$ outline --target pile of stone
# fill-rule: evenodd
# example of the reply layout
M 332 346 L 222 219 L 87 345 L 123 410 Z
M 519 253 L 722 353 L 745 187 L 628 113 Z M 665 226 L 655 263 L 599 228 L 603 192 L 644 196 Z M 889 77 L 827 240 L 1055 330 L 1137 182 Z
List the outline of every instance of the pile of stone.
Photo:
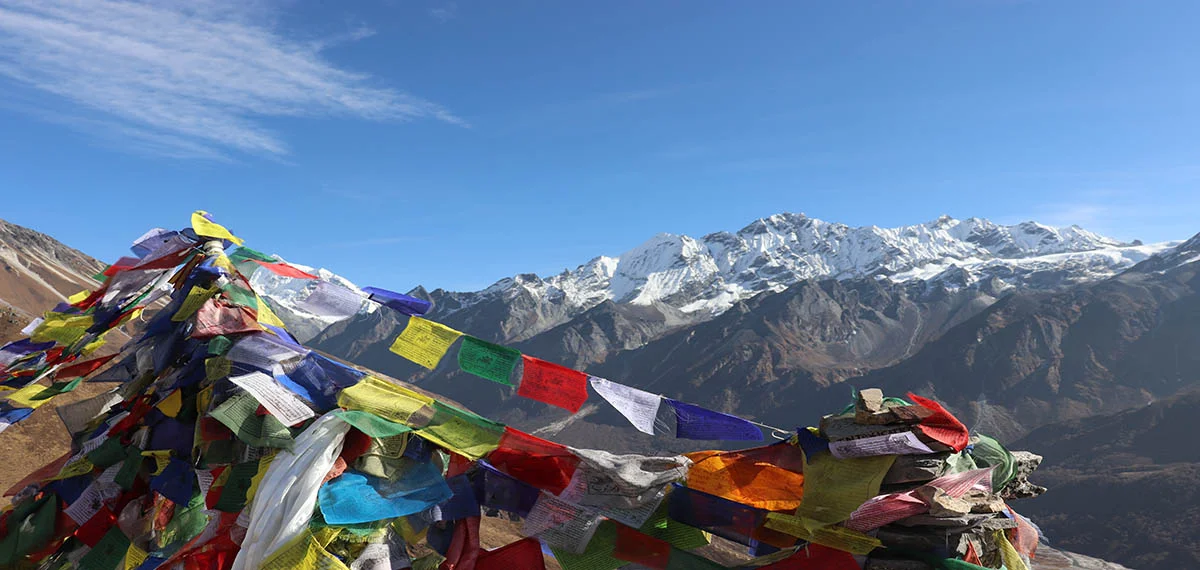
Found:
M 822 418 L 819 434 L 830 442 L 831 451 L 846 456 L 882 455 L 884 451 L 895 452 L 896 459 L 881 481 L 874 514 L 884 511 L 887 523 L 877 527 L 851 517 L 846 526 L 873 533 L 884 546 L 873 551 L 863 567 L 867 570 L 920 570 L 942 566 L 936 560 L 957 559 L 991 568 L 1028 566 L 1039 537 L 1037 527 L 1009 507 L 1006 501 L 1037 496 L 1047 490 L 1030 482 L 1028 477 L 1039 465 L 1043 457 L 1025 451 L 1009 452 L 997 441 L 982 434 L 970 434 L 970 444 L 959 452 L 915 428 L 932 413 L 927 408 L 884 396 L 879 389 L 860 390 L 854 409 Z M 930 562 L 913 560 L 915 553 L 924 553 Z

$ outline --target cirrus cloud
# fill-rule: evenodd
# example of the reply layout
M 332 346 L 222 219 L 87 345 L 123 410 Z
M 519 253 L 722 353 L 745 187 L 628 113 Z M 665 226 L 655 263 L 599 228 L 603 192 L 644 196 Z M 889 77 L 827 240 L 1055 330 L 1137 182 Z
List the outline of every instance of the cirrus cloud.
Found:
M 287 142 L 261 123 L 268 117 L 344 117 L 375 121 L 407 121 L 426 117 L 465 127 L 465 122 L 440 105 L 393 88 L 378 86 L 369 75 L 340 69 L 322 56 L 322 50 L 339 41 L 296 41 L 270 27 L 264 6 L 250 2 L 95 0 L 87 2 L 64 0 L 0 0 L 0 76 L 20 85 L 58 96 L 78 108 L 59 114 L 58 122 L 75 123 L 83 130 L 105 122 L 152 152 L 168 156 L 210 158 L 232 152 L 276 156 L 288 154 Z M 345 37 L 346 42 L 369 36 L 371 31 L 360 28 Z M 93 115 L 76 121 L 80 111 Z

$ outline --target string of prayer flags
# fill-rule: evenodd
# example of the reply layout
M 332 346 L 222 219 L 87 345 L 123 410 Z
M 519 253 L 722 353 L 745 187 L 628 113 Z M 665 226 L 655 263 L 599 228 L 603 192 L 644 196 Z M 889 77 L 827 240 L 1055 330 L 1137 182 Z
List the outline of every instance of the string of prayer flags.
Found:
M 409 316 L 418 316 L 426 314 L 432 306 L 430 302 L 422 299 L 376 287 L 365 287 L 361 290 L 368 294 L 371 300 Z
M 302 279 L 319 279 L 319 277 L 304 271 L 296 267 L 281 261 L 266 262 L 256 259 L 249 259 L 252 261 L 278 275 L 291 278 Z
M 578 412 L 587 399 L 587 374 L 563 366 L 526 355 L 522 355 L 523 371 L 520 384 L 517 391 L 518 395 L 562 408 L 572 413 Z
M 642 390 L 596 377 L 590 377 L 589 381 L 593 389 L 629 421 L 637 430 L 653 436 L 655 420 L 662 401 L 662 397 Z
M 389 347 L 390 351 L 430 370 L 435 368 L 445 354 L 462 333 L 439 323 L 414 316 L 410 318 L 405 328 Z
M 212 221 L 208 213 L 201 210 L 197 210 L 192 214 L 191 221 L 192 230 L 199 236 L 224 240 L 232 242 L 240 246 L 244 243 L 243 240 L 235 236 L 227 229 L 223 226 Z
M 518 350 L 490 343 L 465 334 L 458 355 L 458 362 L 461 369 L 466 372 L 497 383 L 512 386 L 510 379 L 515 366 L 522 356 Z
M 72 438 L 72 450 L 8 490 L 15 504 L 0 516 L 0 567 L 56 563 L 100 570 L 181 568 L 387 570 L 543 568 L 544 543 L 564 570 L 612 570 L 632 566 L 662 570 L 718 570 L 725 567 L 692 551 L 708 544 L 713 533 L 748 546 L 752 559 L 738 567 L 778 570 L 857 569 L 855 554 L 921 560 L 943 567 L 976 568 L 946 553 L 977 563 L 980 551 L 1021 569 L 1037 542 L 1037 528 L 1017 515 L 992 491 L 1017 473 L 1012 453 L 981 437 L 986 453 L 948 453 L 965 441 L 966 429 L 937 403 L 916 398 L 901 410 L 875 390 L 818 428 L 800 429 L 790 441 L 737 451 L 700 451 L 681 456 L 648 456 L 569 447 L 502 425 L 394 381 L 368 374 L 301 346 L 246 278 L 260 268 L 301 278 L 309 272 L 241 246 L 227 257 L 213 241 L 201 247 L 194 231 L 154 230 L 135 241 L 132 252 L 103 271 L 104 286 L 58 306 L 30 327 L 31 339 L 0 346 L 1 429 L 34 413 L 33 408 L 89 379 L 120 383 L 101 395 L 58 408 Z M 518 351 L 466 335 L 456 357 L 461 370 L 509 386 L 517 360 L 525 364 L 517 394 L 577 412 L 585 401 L 589 384 L 639 431 L 654 435 L 663 397 L 524 355 Z M 430 309 L 427 301 L 378 289 L 366 291 L 376 301 L 411 316 L 392 350 L 433 369 L 463 333 L 415 316 Z M 669 398 L 680 438 L 762 440 L 762 425 Z M 302 309 L 330 320 L 359 312 L 365 299 L 355 290 L 319 280 L 304 286 Z M 109 330 L 160 294 L 171 294 L 171 302 L 114 356 L 91 358 Z M 523 517 L 525 538 L 491 551 L 481 547 L 480 520 L 498 510 Z M 942 532 L 969 533 L 968 546 L 941 552 L 907 552 L 897 538 L 913 527 L 940 549 Z M 233 236 L 201 211 L 194 223 L 207 240 Z M 410 562 L 406 548 L 420 542 L 434 551 Z M 884 480 L 899 492 L 879 496 Z M 861 533 L 894 523 L 878 536 Z
M 663 398 L 674 408 L 676 415 L 676 438 L 703 440 L 760 441 L 764 439 L 761 429 L 752 423 L 739 417 L 711 410 L 695 405 L 668 398 Z

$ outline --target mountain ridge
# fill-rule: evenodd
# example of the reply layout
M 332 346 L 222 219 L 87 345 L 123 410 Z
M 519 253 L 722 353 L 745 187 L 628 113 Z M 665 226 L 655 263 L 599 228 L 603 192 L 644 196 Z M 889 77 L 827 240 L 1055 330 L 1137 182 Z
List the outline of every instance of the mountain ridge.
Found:
M 1074 226 L 1057 228 L 1033 222 L 1004 226 L 979 217 L 960 220 L 945 216 L 930 222 L 894 228 L 855 227 L 788 212 L 755 220 L 737 232 L 713 232 L 699 239 L 663 232 L 618 256 L 598 256 L 574 269 L 546 277 L 525 273 L 502 279 L 477 292 L 418 289 L 437 305 L 434 314 L 444 318 L 478 304 L 528 295 L 541 304 L 558 307 L 553 319 L 514 331 L 503 340 L 522 340 L 549 329 L 603 302 L 642 304 L 665 303 L 701 321 L 729 309 L 736 302 L 766 291 L 777 292 L 804 279 L 876 277 L 900 281 L 914 280 L 943 281 L 950 286 L 971 287 L 998 277 L 1000 287 L 1052 288 L 1109 276 L 1175 244 L 1124 243 Z

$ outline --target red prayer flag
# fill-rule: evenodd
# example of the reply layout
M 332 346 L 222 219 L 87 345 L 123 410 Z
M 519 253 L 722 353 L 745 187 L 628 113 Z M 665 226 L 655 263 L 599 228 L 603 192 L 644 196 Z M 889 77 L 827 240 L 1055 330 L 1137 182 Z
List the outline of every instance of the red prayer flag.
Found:
M 460 520 L 456 524 L 451 543 L 445 555 L 445 559 L 440 566 L 439 570 L 474 570 L 480 553 L 479 538 L 480 517 L 476 516 Z
M 655 569 L 664 570 L 668 567 L 671 554 L 671 545 L 664 541 L 644 534 L 632 528 L 617 524 L 616 543 L 612 555 L 615 558 L 626 561 L 633 562 Z
M 523 373 L 517 394 L 521 396 L 559 407 L 576 414 L 587 399 L 587 375 L 582 372 L 526 355 L 522 355 L 523 365 Z
M 497 469 L 529 485 L 558 495 L 568 486 L 580 460 L 566 447 L 508 427 L 504 431 L 497 448 L 488 455 L 487 460 Z
M 966 427 L 940 404 L 933 400 L 920 397 L 910 392 L 907 396 L 921 406 L 934 413 L 925 419 L 916 427 L 927 436 L 950 447 L 955 451 L 961 451 L 969 444 L 969 433 Z
M 481 552 L 475 566 L 475 570 L 545 570 L 545 562 L 542 552 L 540 543 L 537 538 L 530 537 L 509 544 L 505 546 L 494 550 Z
M 90 519 L 74 531 L 74 536 L 82 542 L 90 547 L 94 547 L 108 531 L 112 526 L 116 524 L 117 518 L 115 514 L 105 505 Z
M 317 279 L 320 277 L 308 273 L 286 263 L 282 262 L 265 262 L 254 259 L 251 260 L 276 274 L 287 277 L 302 279 Z
M 69 366 L 62 368 L 55 372 L 54 379 L 82 377 L 87 376 L 107 363 L 119 354 L 113 354 L 111 355 L 73 364 Z
M 246 307 L 221 303 L 214 297 L 205 302 L 196 313 L 195 328 L 192 333 L 192 338 L 205 339 L 220 335 L 228 335 L 247 332 L 254 332 L 264 330 L 257 322 L 255 315 Z

